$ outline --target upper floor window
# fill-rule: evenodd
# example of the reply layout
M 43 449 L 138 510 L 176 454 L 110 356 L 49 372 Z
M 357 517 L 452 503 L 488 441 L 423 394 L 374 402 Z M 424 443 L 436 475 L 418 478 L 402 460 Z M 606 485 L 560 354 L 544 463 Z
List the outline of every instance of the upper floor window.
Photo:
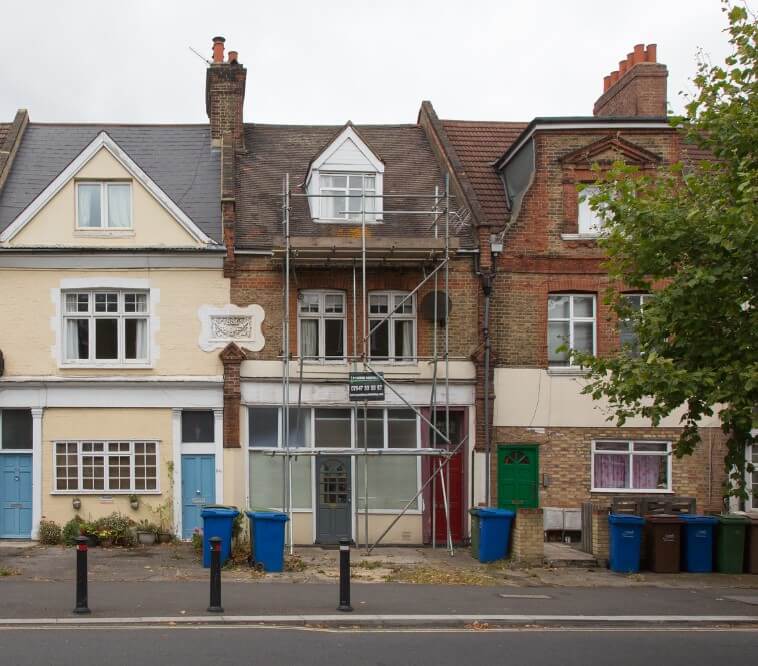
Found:
M 635 321 L 631 318 L 624 318 L 619 322 L 620 344 L 629 354 L 635 357 L 640 356 L 639 338 L 635 326 Z M 627 300 L 630 307 L 635 313 L 643 310 L 645 306 L 654 296 L 651 294 L 625 294 L 624 297 Z
M 327 219 L 358 221 L 362 221 L 362 210 L 366 211 L 366 221 L 376 221 L 376 178 L 374 174 L 334 174 L 322 173 L 320 177 L 321 217 Z
M 395 292 L 391 291 L 368 294 L 369 322 L 369 329 L 373 331 L 370 338 L 370 345 L 369 354 L 372 359 L 377 360 L 412 361 L 415 356 L 416 318 L 416 308 L 415 295 L 408 297 L 407 292 Z
M 298 312 L 300 351 L 301 356 L 306 359 L 317 359 L 329 361 L 339 361 L 344 359 L 345 355 L 346 328 L 345 323 L 346 310 L 344 293 L 340 292 L 314 291 L 302 291 L 299 296 L 298 303 Z
M 597 235 L 602 231 L 603 221 L 598 212 L 590 207 L 590 198 L 598 194 L 599 190 L 596 186 L 591 185 L 584 188 L 578 195 L 578 233 L 585 235 Z
M 558 351 L 559 346 L 566 345 L 571 349 L 594 354 L 596 350 L 595 330 L 596 310 L 596 295 L 584 294 L 550 294 L 548 298 L 548 365 L 555 367 L 566 367 L 570 364 L 568 351 Z
M 149 359 L 148 293 L 141 291 L 98 290 L 94 291 L 72 291 L 63 293 L 63 320 L 64 362 L 69 363 L 92 363 L 113 364 L 146 363 Z
M 123 182 L 78 182 L 77 187 L 77 228 L 86 230 L 91 229 L 132 229 L 131 194 L 131 184 Z

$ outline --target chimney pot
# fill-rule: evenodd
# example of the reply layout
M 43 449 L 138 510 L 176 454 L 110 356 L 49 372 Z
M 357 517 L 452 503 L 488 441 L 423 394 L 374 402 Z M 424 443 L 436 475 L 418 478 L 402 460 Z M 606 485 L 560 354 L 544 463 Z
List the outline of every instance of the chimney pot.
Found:
M 224 57 L 224 48 L 225 38 L 220 36 L 213 37 L 213 63 L 223 63 Z
M 615 84 L 618 81 L 619 77 L 619 71 L 617 70 L 610 73 L 610 82 L 611 86 Z
M 610 88 L 611 84 L 611 75 L 608 75 L 604 77 L 603 81 L 604 85 L 603 92 L 605 92 Z
M 634 46 L 633 57 L 634 64 L 641 63 L 645 61 L 645 49 L 644 44 L 638 44 Z
M 628 61 L 624 60 L 619 62 L 619 77 L 621 77 L 626 73 L 627 69 L 627 62 Z
M 230 50 L 228 53 L 228 63 L 237 63 L 238 59 L 238 52 L 236 51 Z
M 646 52 L 646 62 L 650 62 L 653 63 L 657 62 L 657 44 L 648 44 Z

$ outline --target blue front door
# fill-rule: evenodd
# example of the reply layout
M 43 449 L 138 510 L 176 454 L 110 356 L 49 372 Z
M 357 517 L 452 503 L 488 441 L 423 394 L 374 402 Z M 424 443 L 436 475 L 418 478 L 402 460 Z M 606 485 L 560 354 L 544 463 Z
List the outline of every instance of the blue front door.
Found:
M 191 539 L 194 529 L 203 527 L 200 512 L 203 506 L 215 503 L 215 455 L 182 455 L 182 539 Z
M 32 526 L 32 454 L 0 454 L 0 538 L 30 538 Z

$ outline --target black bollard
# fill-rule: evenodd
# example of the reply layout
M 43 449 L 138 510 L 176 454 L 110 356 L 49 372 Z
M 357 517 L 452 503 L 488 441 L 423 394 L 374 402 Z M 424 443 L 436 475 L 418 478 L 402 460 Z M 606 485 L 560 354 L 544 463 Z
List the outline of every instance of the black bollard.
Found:
M 211 553 L 210 582 L 210 604 L 206 612 L 215 613 L 223 613 L 224 609 L 221 605 L 221 548 L 222 538 L 215 536 L 209 539 L 210 543 Z
M 72 611 L 76 614 L 90 614 L 91 612 L 88 606 L 88 586 L 87 563 L 88 541 L 87 537 L 80 536 L 75 539 L 77 544 L 76 551 L 76 608 Z
M 340 602 L 337 610 L 345 612 L 350 612 L 354 610 L 350 604 L 350 539 L 346 538 L 340 538 L 339 542 L 340 556 L 340 579 L 339 588 Z

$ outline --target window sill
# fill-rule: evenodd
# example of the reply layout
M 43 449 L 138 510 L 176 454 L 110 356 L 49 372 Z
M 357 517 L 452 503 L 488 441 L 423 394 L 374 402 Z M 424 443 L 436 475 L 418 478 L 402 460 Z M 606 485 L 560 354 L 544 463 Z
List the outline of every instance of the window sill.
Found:
M 361 219 L 356 220 L 340 218 L 314 218 L 313 221 L 317 223 L 326 224 L 335 224 L 358 225 L 363 224 Z M 383 220 L 380 215 L 379 219 L 365 220 L 365 225 L 372 225 L 381 224 Z M 376 215 L 374 212 L 372 215 Z
M 658 494 L 663 495 L 665 494 L 674 495 L 674 490 L 648 489 L 650 490 L 644 489 L 596 489 L 592 488 L 591 493 L 596 494 L 630 495 L 645 495 Z
M 136 235 L 133 229 L 103 229 L 99 228 L 94 230 L 86 229 L 77 229 L 73 232 L 75 237 L 113 238 L 114 237 L 133 237 Z
M 110 496 L 128 496 L 132 495 L 143 496 L 143 495 L 150 496 L 160 495 L 163 493 L 159 490 L 142 491 L 126 490 L 54 490 L 50 492 L 51 495 L 72 496 L 77 496 L 81 495 L 109 497 Z
M 553 376 L 586 376 L 590 371 L 581 367 L 547 367 L 547 374 Z
M 85 364 L 61 364 L 57 367 L 61 370 L 72 369 L 92 369 L 115 370 L 149 370 L 154 368 L 154 364 L 150 363 L 130 364 L 97 364 L 87 363 Z
M 592 233 L 570 233 L 566 234 L 561 234 L 561 239 L 567 241 L 595 241 L 601 238 L 602 234 Z

